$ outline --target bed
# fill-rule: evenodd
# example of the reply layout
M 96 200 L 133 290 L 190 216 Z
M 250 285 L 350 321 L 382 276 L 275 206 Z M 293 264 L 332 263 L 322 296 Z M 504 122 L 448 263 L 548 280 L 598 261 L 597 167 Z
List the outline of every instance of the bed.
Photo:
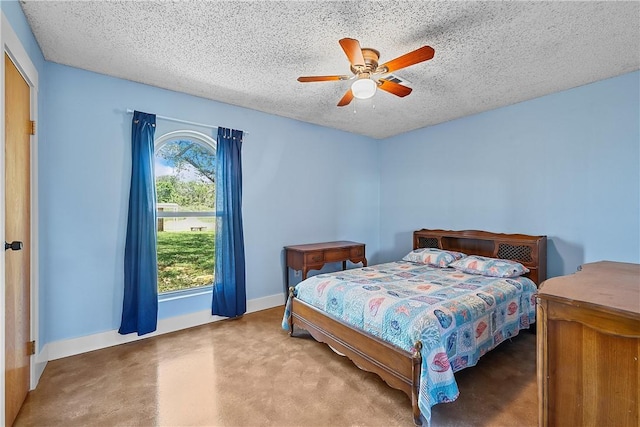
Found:
M 313 276 L 290 288 L 282 326 L 293 336 L 295 327 L 305 330 L 316 340 L 327 344 L 336 352 L 349 358 L 360 368 L 377 374 L 390 386 L 406 393 L 411 401 L 414 424 L 430 423 L 431 406 L 457 399 L 458 391 L 453 372 L 477 364 L 478 358 L 535 321 L 535 295 L 538 285 L 546 279 L 546 236 L 534 236 L 519 234 L 500 234 L 477 230 L 456 231 L 423 229 L 413 232 L 413 250 L 403 260 L 350 270 Z M 469 273 L 468 267 L 473 256 L 488 257 L 500 264 L 518 264 L 524 270 L 512 277 L 493 277 Z M 455 263 L 424 264 L 416 261 L 415 256 L 443 252 L 458 255 Z

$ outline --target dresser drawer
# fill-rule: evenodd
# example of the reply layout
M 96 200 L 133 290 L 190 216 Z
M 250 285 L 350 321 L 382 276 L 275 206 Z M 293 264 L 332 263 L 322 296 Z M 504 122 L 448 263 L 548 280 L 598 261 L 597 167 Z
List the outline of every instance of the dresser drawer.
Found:
M 364 247 L 355 247 L 350 249 L 350 258 L 358 258 L 364 256 Z
M 325 259 L 322 251 L 316 251 L 314 252 L 309 252 L 304 254 L 305 262 L 306 263 L 315 263 L 324 262 Z
M 342 249 L 338 249 L 326 250 L 324 254 L 324 258 L 326 262 L 331 262 L 342 261 L 348 258 L 350 253 L 349 248 L 344 248 Z

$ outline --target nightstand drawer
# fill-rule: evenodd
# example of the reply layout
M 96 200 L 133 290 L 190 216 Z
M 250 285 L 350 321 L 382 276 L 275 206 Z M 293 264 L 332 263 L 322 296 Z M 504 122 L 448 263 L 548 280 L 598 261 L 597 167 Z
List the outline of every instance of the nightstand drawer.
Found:
M 324 267 L 325 263 L 342 262 L 342 269 L 345 270 L 348 262 L 357 263 L 362 263 L 363 267 L 367 267 L 367 261 L 365 255 L 365 244 L 349 241 L 335 241 L 331 242 L 316 243 L 299 245 L 285 246 L 285 253 L 286 267 L 302 271 L 302 280 L 306 280 L 309 270 L 320 270 Z M 286 279 L 286 288 L 289 289 L 289 275 L 287 270 Z
M 358 258 L 364 256 L 364 251 L 365 253 L 364 247 L 355 247 L 350 249 L 350 258 Z
M 324 262 L 324 255 L 322 251 L 316 251 L 318 252 L 313 252 L 305 253 L 304 256 L 305 260 L 305 263 L 315 263 Z
M 350 254 L 349 248 L 345 248 L 343 249 L 339 249 L 327 250 L 324 255 L 325 257 L 325 261 L 327 262 L 331 262 L 342 261 L 349 258 L 349 254 Z

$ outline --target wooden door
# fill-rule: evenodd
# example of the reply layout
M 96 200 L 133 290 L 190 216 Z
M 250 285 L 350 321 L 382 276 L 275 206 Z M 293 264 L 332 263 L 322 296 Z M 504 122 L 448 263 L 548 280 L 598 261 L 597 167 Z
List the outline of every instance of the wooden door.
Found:
M 5 425 L 12 425 L 29 390 L 30 370 L 30 353 L 29 349 L 30 331 L 30 175 L 30 87 L 7 55 L 5 55 L 5 238 L 8 242 L 19 241 L 23 243 L 21 250 L 5 250 L 5 419 Z

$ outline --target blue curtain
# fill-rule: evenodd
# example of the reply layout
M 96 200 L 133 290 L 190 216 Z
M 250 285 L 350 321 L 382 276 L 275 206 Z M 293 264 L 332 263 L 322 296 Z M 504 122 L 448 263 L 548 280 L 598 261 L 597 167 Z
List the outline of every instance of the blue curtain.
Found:
M 134 111 L 132 123 L 132 167 L 124 266 L 124 295 L 122 321 L 119 330 L 120 335 L 135 332 L 141 335 L 155 331 L 157 326 L 158 301 L 157 284 L 157 251 L 156 247 L 157 229 L 154 170 L 153 172 L 154 153 L 155 115 Z
M 245 263 L 242 217 L 242 174 L 241 159 L 242 131 L 223 128 L 218 128 L 216 162 L 216 225 L 215 248 L 215 276 L 213 289 L 212 314 L 229 317 L 237 317 L 243 315 L 246 311 Z

